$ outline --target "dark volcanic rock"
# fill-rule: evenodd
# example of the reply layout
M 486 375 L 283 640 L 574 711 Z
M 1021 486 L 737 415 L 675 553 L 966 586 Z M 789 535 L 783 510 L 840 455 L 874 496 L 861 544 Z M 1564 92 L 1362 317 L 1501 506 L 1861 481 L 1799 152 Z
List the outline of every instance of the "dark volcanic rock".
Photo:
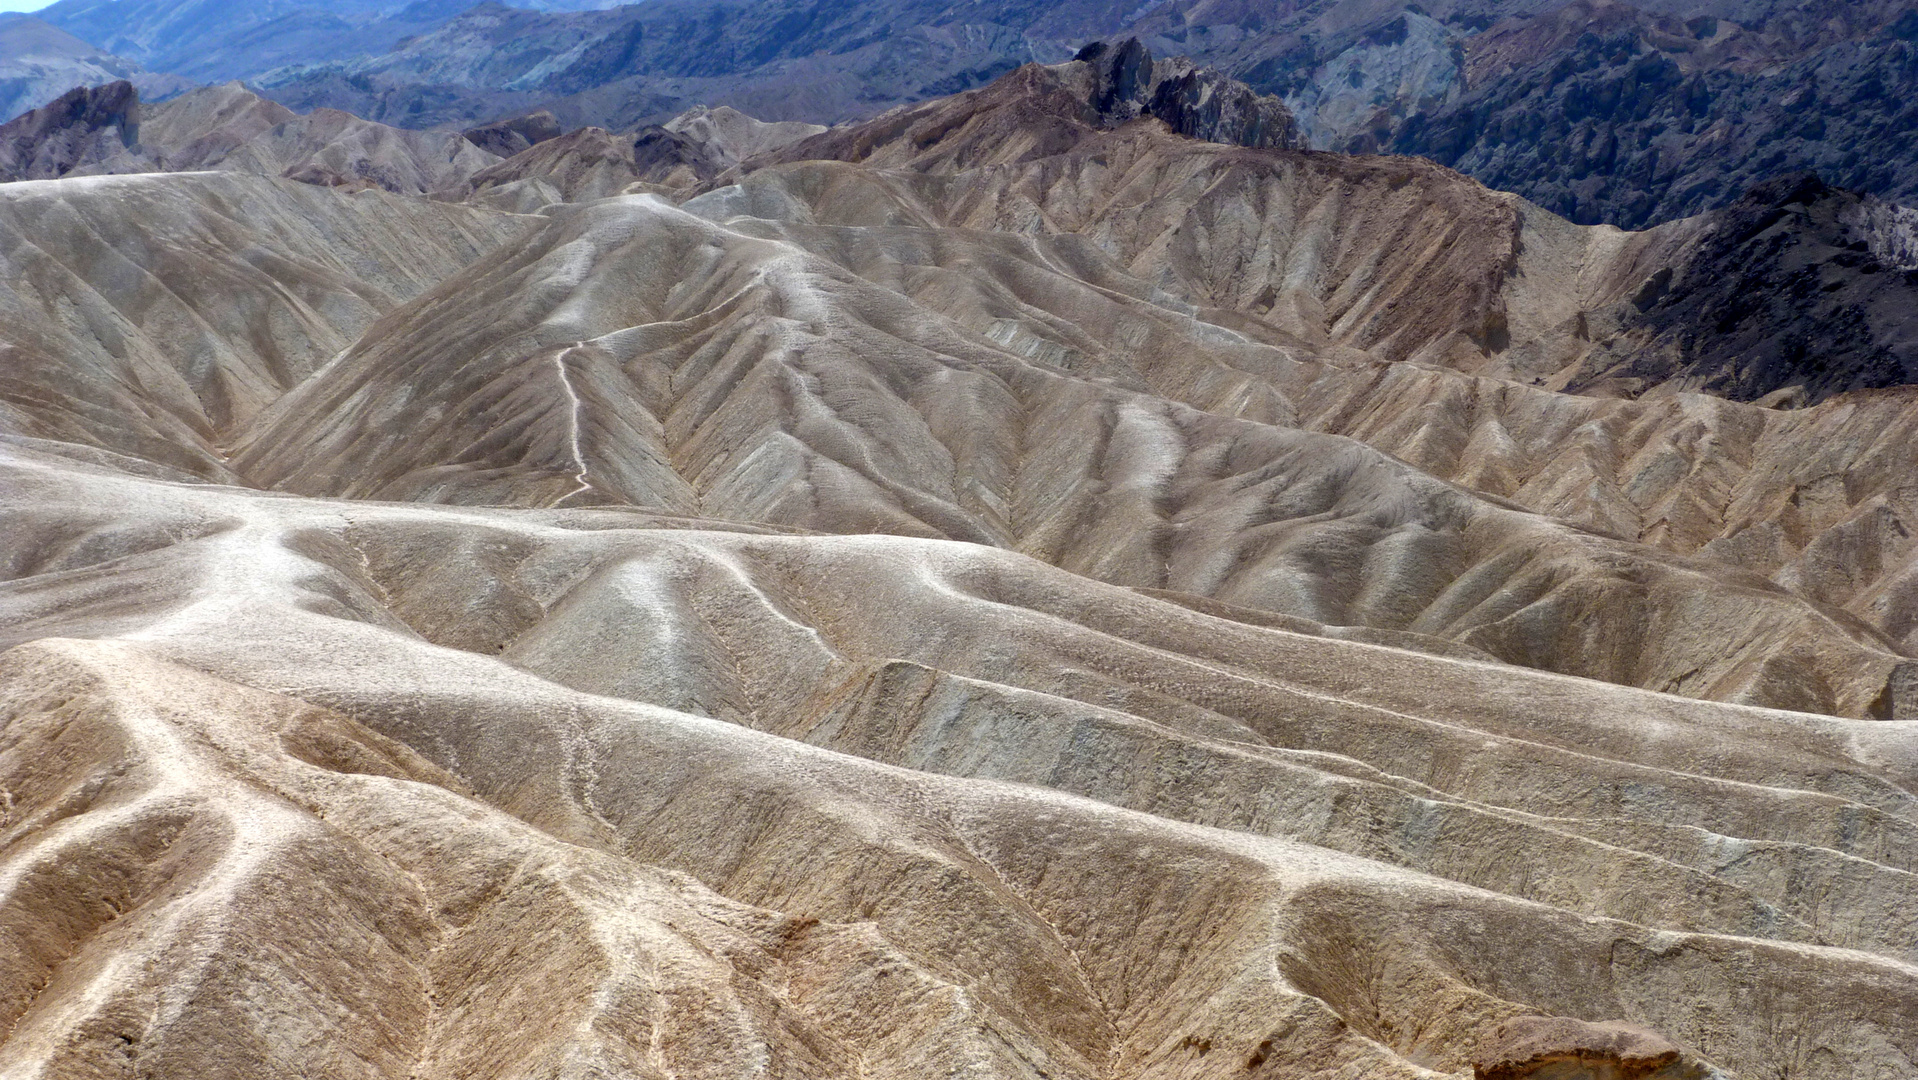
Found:
M 663 127 L 649 125 L 633 135 L 633 159 L 636 169 L 643 178 L 650 178 L 683 168 L 689 170 L 700 179 L 708 179 L 721 172 L 721 163 L 705 148 L 693 140 Z
M 1148 49 L 1135 37 L 1113 45 L 1098 41 L 1084 47 L 1074 59 L 1091 67 L 1095 92 L 1091 104 L 1106 123 L 1124 122 L 1141 115 L 1154 116 L 1182 135 L 1202 140 L 1254 147 L 1285 147 L 1298 145 L 1297 128 L 1290 113 L 1277 97 L 1258 94 L 1245 84 L 1181 58 L 1156 62 Z
M 1257 94 L 1244 84 L 1207 70 L 1196 69 L 1179 76 L 1165 79 L 1156 89 L 1147 111 L 1181 134 L 1210 141 L 1254 147 L 1283 147 L 1297 145 L 1296 125 L 1279 98 Z
M 466 130 L 463 134 L 466 139 L 482 149 L 506 159 L 542 142 L 560 136 L 564 132 L 551 112 L 541 110 L 528 114 L 509 118 Z
M 1809 173 L 1761 185 L 1718 214 L 1683 262 L 1654 274 L 1634 299 L 1626 321 L 1647 344 L 1624 362 L 1572 387 L 1577 390 L 1611 378 L 1643 387 L 1673 380 L 1736 400 L 1752 401 L 1780 392 L 1792 402 L 1814 401 L 1847 391 L 1918 383 L 1918 212 L 1834 188 Z
M 104 145 L 117 149 L 135 146 L 139 139 L 139 95 L 131 83 L 123 80 L 96 87 L 77 87 L 51 103 L 0 126 L 0 180 L 47 179 L 60 177 L 103 153 L 98 133 L 112 130 L 114 136 Z
M 1554 13 L 1496 28 L 1475 41 L 1472 86 L 1453 103 L 1406 119 L 1387 144 L 1393 152 L 1427 156 L 1577 221 L 1637 228 L 1723 206 L 1742 191 L 1782 173 L 1814 169 L 1834 184 L 1894 199 L 1918 199 L 1918 12 L 1838 40 L 1811 39 L 1809 52 L 1779 38 L 1746 33 L 1724 20 L 1658 17 L 1620 4 L 1581 0 Z
M 1066 153 L 1092 135 L 1120 128 L 1143 117 L 1160 120 L 1176 133 L 1196 140 L 1266 148 L 1293 147 L 1296 129 L 1283 103 L 1182 59 L 1155 61 L 1141 43 L 1129 40 L 1116 47 L 1090 44 L 1073 61 L 1056 65 L 1026 65 L 977 90 L 890 111 L 861 124 L 836 127 L 743 162 L 748 169 L 781 162 L 828 159 L 851 162 L 882 161 L 887 165 L 937 173 L 996 163 L 1037 160 Z

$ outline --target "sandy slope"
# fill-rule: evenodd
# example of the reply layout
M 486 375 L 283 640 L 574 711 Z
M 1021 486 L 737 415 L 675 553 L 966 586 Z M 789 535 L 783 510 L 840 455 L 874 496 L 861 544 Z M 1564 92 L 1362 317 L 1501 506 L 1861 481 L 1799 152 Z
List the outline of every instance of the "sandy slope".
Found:
M 1215 1075 L 1421 1076 L 1464 1068 L 1483 1029 L 1533 1011 L 1648 1023 L 1737 1075 L 1898 1076 L 1909 1068 L 1918 939 L 1909 920 L 1917 765 L 1903 726 L 1709 704 L 1219 619 L 977 545 L 898 538 L 785 535 L 613 510 L 516 512 L 294 499 L 124 475 L 16 444 L 6 452 L 9 500 L 41 521 L 41 565 L 15 565 L 0 606 L 19 646 L 6 654 L 9 954 L 8 1075 L 73 1075 L 124 1060 L 158 1075 L 348 1076 L 723 1075 Z
M 346 348 L 378 316 L 459 268 L 520 228 L 510 216 L 368 192 L 346 197 L 313 186 L 232 173 L 167 176 L 94 177 L 0 185 L 0 260 L 8 280 L 0 295 L 6 360 L 0 375 L 0 405 L 10 431 L 95 446 L 224 477 L 220 446 L 258 411 Z
M 1100 580 L 1193 593 L 1285 615 L 1459 640 L 1512 662 L 1700 696 L 1859 715 L 1895 707 L 1887 685 L 1904 660 L 1864 622 L 1812 607 L 1758 577 L 1606 539 L 1486 501 L 1347 440 L 1297 431 L 1290 401 L 1250 372 L 1288 372 L 1302 347 L 1262 343 L 1198 318 L 1085 243 L 895 225 L 826 226 L 737 217 L 754 193 L 721 191 L 676 208 L 654 196 L 630 196 L 553 214 L 550 224 L 380 323 L 326 374 L 279 400 L 241 444 L 232 467 L 257 483 L 315 495 L 527 505 L 617 502 L 830 532 L 894 532 L 1008 546 Z

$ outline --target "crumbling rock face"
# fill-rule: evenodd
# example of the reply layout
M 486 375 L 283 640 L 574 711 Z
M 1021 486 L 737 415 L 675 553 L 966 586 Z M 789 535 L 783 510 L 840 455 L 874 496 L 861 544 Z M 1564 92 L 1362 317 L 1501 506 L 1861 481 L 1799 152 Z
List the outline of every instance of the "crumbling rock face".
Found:
M 701 144 L 688 137 L 662 127 L 643 128 L 632 136 L 633 160 L 636 173 L 641 177 L 657 177 L 668 179 L 680 174 L 690 174 L 691 179 L 701 181 L 710 179 L 720 171 L 721 162 Z
M 1089 43 L 1073 60 L 1089 65 L 1093 78 L 1092 106 L 1105 124 L 1116 125 L 1143 115 L 1159 119 L 1177 133 L 1200 140 L 1253 147 L 1287 147 L 1299 144 L 1296 123 L 1280 99 L 1258 94 L 1249 87 L 1218 72 L 1202 68 L 1183 58 L 1158 62 L 1137 38 L 1128 38 L 1115 45 L 1102 42 Z
M 1648 1028 L 1621 1022 L 1590 1023 L 1562 1017 L 1520 1016 L 1500 1024 L 1484 1039 L 1474 1062 L 1474 1080 L 1701 1080 L 1717 1073 L 1692 1063 L 1681 1063 L 1682 1049 Z

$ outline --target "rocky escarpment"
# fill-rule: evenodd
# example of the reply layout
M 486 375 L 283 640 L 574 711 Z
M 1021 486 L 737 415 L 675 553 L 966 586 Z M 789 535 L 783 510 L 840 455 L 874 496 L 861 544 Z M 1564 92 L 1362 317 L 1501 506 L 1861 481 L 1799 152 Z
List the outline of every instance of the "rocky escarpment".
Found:
M 1073 59 L 1089 67 L 1093 84 L 1091 104 L 1104 126 L 1113 126 L 1144 115 L 1156 118 L 1180 135 L 1212 142 L 1264 148 L 1296 146 L 1299 142 L 1297 127 L 1289 111 L 1278 98 L 1256 93 L 1249 87 L 1218 72 L 1198 67 L 1185 57 L 1159 62 L 1137 38 L 1127 38 L 1114 46 L 1099 41 L 1086 46 Z
M 98 87 L 77 87 L 47 105 L 0 125 L 0 180 L 55 178 L 139 144 L 140 106 L 138 93 L 129 81 L 121 80 Z
M 1032 161 L 1074 151 L 1089 139 L 1146 118 L 1187 139 L 1261 150 L 1295 146 L 1298 128 L 1282 102 L 1184 59 L 1157 60 L 1137 39 L 1130 39 L 1115 47 L 1090 44 L 1072 61 L 1055 65 L 1028 64 L 980 89 L 917 105 L 899 107 L 862 124 L 840 126 L 743 161 L 744 172 L 784 162 L 829 159 L 941 173 L 996 162 Z
M 1590 1023 L 1563 1017 L 1521 1016 L 1502 1023 L 1485 1037 L 1474 1064 L 1473 1080 L 1706 1080 L 1723 1075 L 1702 1062 L 1684 1061 L 1682 1049 L 1654 1031 L 1624 1022 Z

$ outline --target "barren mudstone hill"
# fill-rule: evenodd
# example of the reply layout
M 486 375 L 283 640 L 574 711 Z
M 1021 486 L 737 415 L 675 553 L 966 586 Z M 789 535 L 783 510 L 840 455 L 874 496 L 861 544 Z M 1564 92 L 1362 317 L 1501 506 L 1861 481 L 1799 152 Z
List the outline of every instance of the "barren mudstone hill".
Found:
M 43 176 L 0 185 L 0 1077 L 306 1080 L 832 1078 L 1905 1080 L 1918 1071 L 1918 412 L 1913 211 L 1808 179 L 1762 185 L 1728 209 L 1637 232 L 1577 224 L 1426 160 L 1309 151 L 1290 107 L 1201 67 L 1120 42 L 830 130 L 705 109 L 627 133 L 538 120 L 429 134 L 281 107 L 229 86 L 154 105 L 98 89 L 0 132 L 0 153 Z

